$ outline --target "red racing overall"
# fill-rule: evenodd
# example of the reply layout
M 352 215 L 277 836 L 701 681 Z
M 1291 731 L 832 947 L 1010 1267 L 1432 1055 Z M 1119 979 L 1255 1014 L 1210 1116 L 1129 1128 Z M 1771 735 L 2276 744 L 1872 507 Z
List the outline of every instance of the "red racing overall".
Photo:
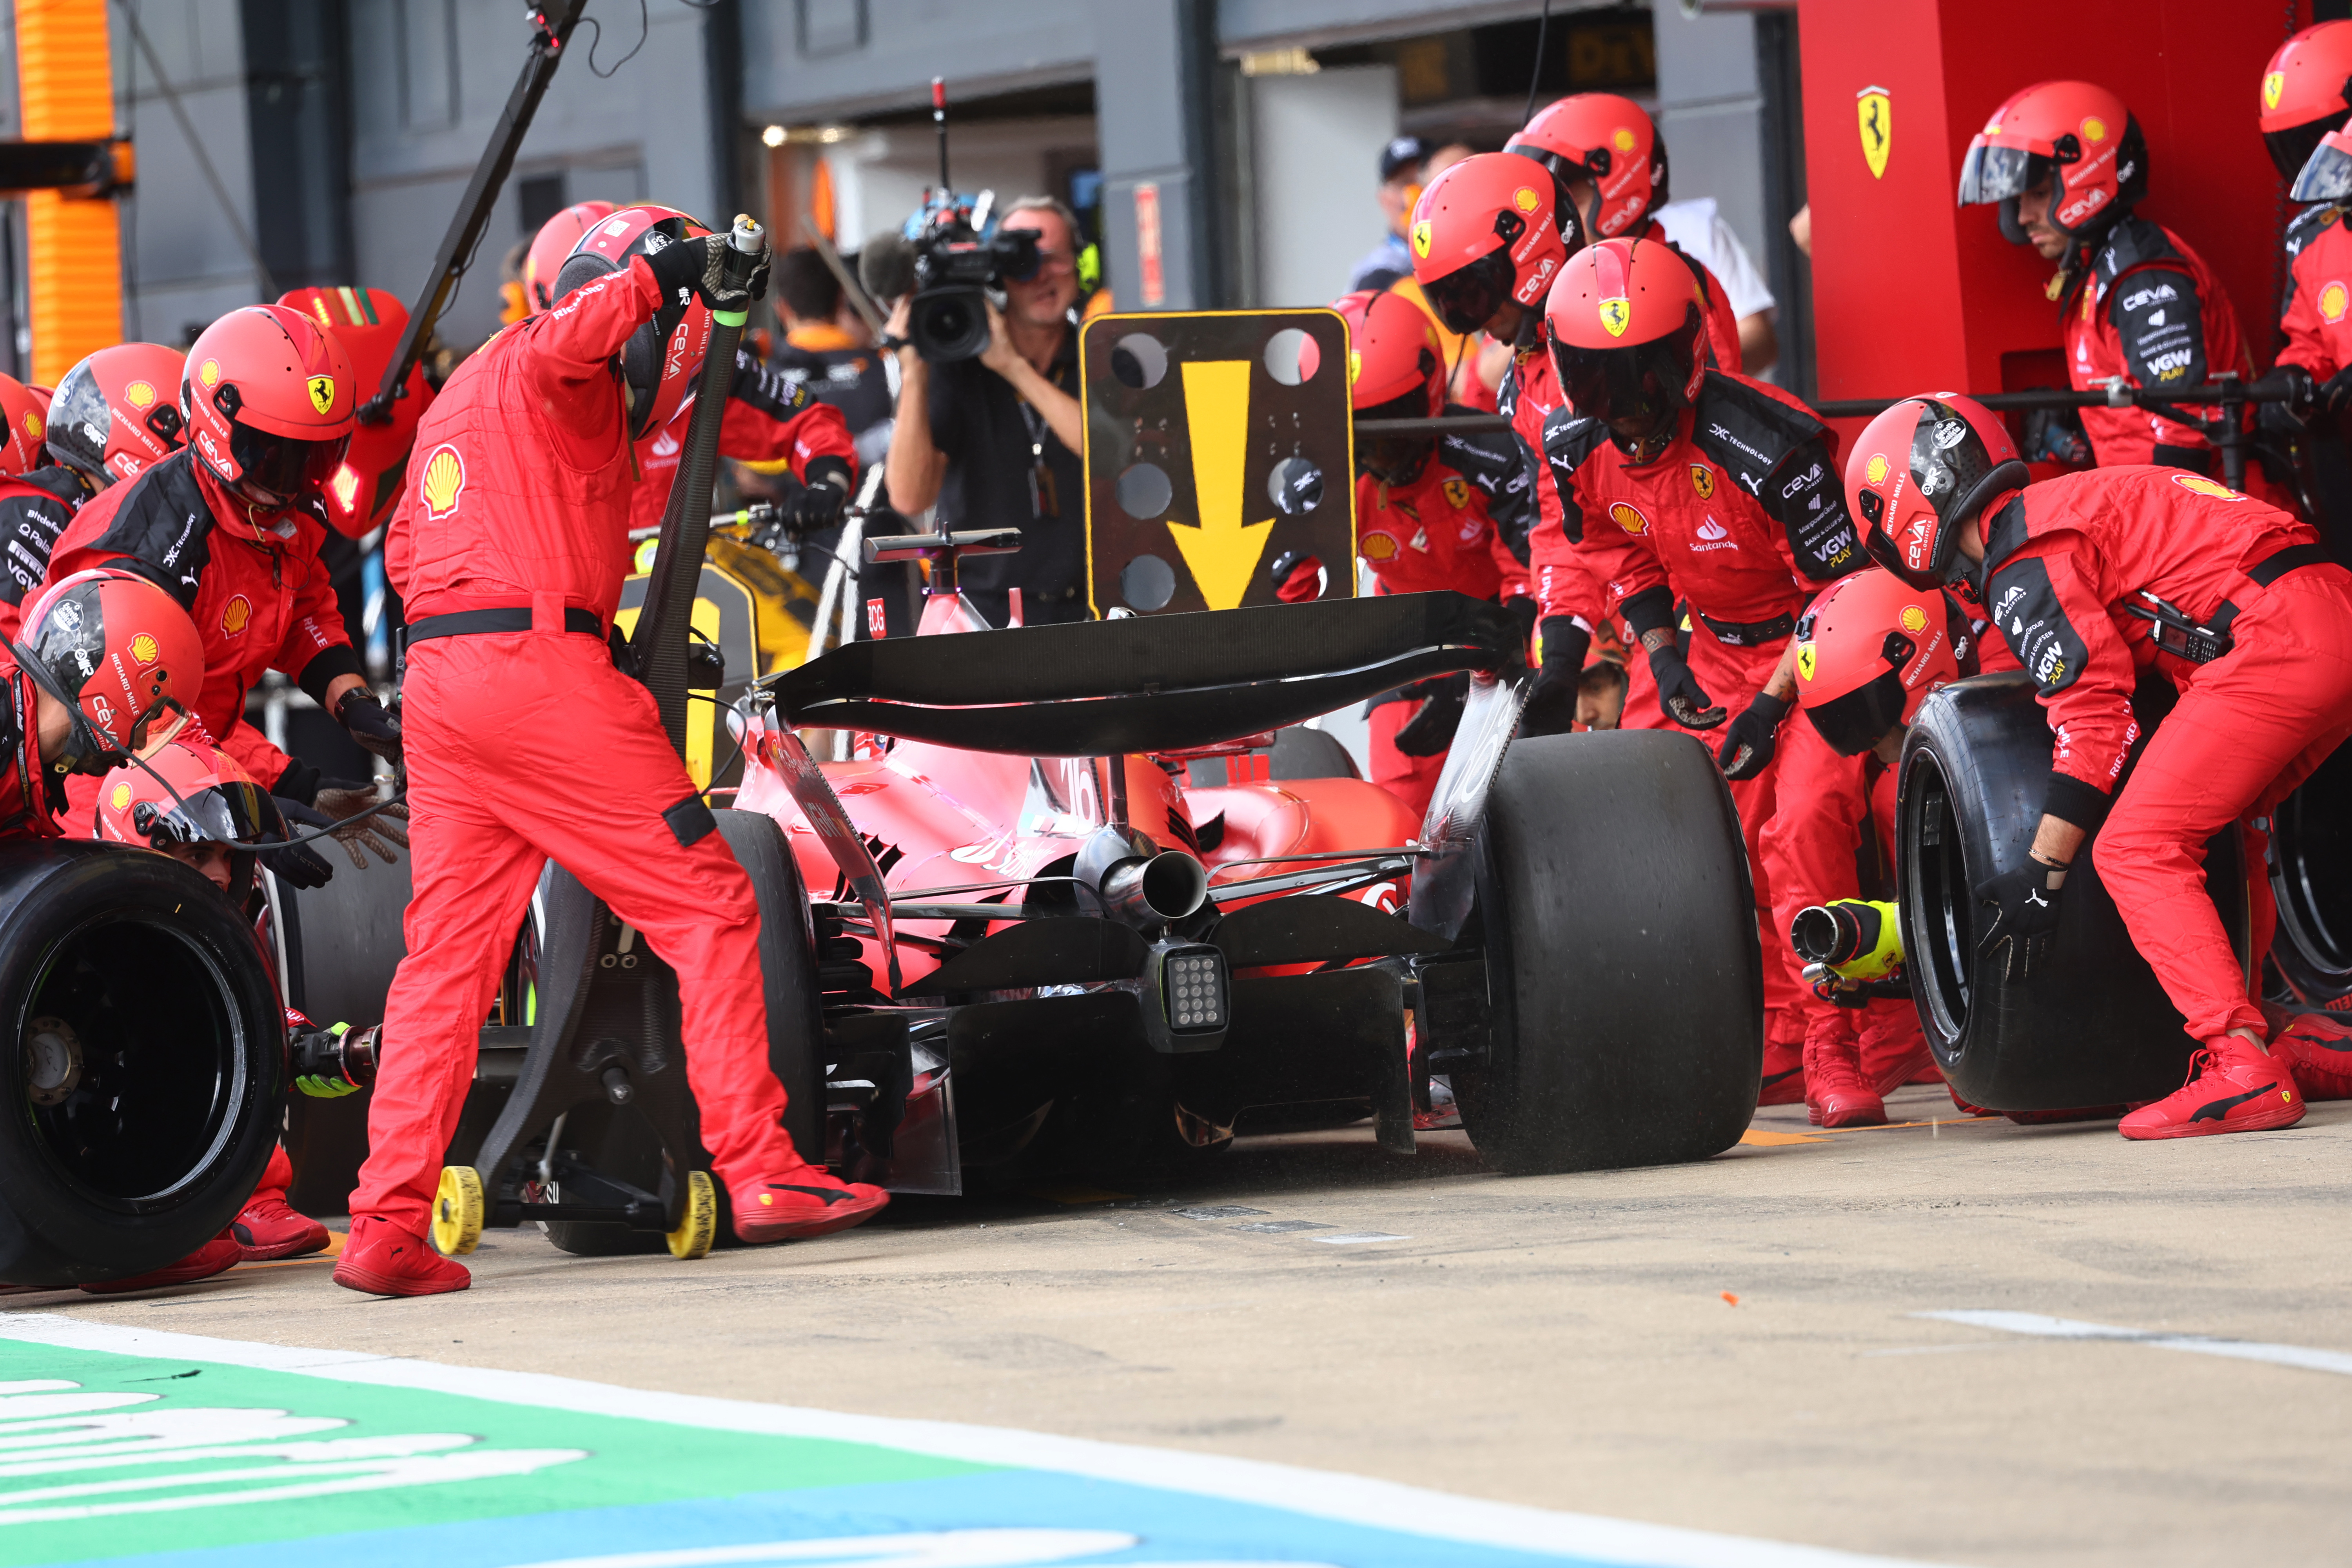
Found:
M 1674 601 L 1688 600 L 1694 623 L 1687 663 L 1712 703 L 1739 713 L 1773 675 L 1800 612 L 1817 587 L 1864 564 L 1865 557 L 1846 510 L 1835 459 L 1836 437 L 1790 395 L 1748 378 L 1709 370 L 1694 406 L 1680 415 L 1677 436 L 1658 458 L 1633 468 L 1597 421 L 1555 415 L 1545 446 L 1552 485 L 1562 502 L 1563 528 L 1539 528 L 1530 549 L 1543 617 L 1572 613 L 1572 606 L 1547 595 L 1571 574 L 1546 571 L 1565 559 L 1598 569 L 1605 586 L 1604 613 L 1624 614 L 1638 633 L 1672 626 Z M 1747 840 L 1763 952 L 1769 1074 L 1796 1074 L 1805 1026 L 1803 989 L 1783 923 L 1776 929 L 1773 895 L 1759 837 L 1780 791 L 1832 789 L 1843 762 L 1807 722 L 1783 723 L 1775 759 L 1759 776 L 1729 784 Z
M 1986 601 L 2020 663 L 2035 679 L 2057 742 L 2045 812 L 2097 832 L 2094 861 L 2137 946 L 2200 1042 L 2244 1027 L 2262 1038 L 2268 1027 L 2204 887 L 2205 843 L 2231 822 L 2268 814 L 2352 732 L 2352 574 L 2324 560 L 2315 531 L 2296 518 L 2204 479 L 2160 467 L 2095 470 L 2030 486 L 1986 521 Z M 2158 648 L 2151 622 L 2129 612 L 2152 594 L 2201 626 L 2225 628 L 2230 650 L 2200 665 Z M 2115 785 L 2137 731 L 2129 701 L 2137 672 L 2152 665 L 2182 692 L 2118 794 Z
M 641 257 L 502 332 L 459 368 L 420 425 L 404 494 L 388 531 L 387 567 L 415 627 L 407 658 L 403 713 L 414 841 L 414 897 L 404 920 L 407 948 L 386 1004 L 384 1054 L 370 1110 L 371 1149 L 352 1208 L 421 1235 L 470 1076 L 480 1026 L 544 859 L 557 859 L 678 972 L 688 1075 L 719 1174 L 733 1187 L 794 1163 L 780 1121 L 785 1096 L 770 1069 L 753 891 L 666 736 L 651 693 L 614 668 L 604 638 L 630 559 L 631 476 L 621 383 L 609 363 L 633 331 L 653 317 L 662 294 Z M 471 612 L 529 628 L 438 637 L 425 622 Z
M 2090 266 L 2059 296 L 2063 343 L 2074 390 L 2095 390 L 2118 374 L 2127 385 L 2158 390 L 2200 384 L 2216 373 L 2250 370 L 2235 311 L 2217 279 L 2200 257 L 2168 228 L 2129 215 L 2116 223 L 2094 252 Z M 2089 407 L 2081 411 L 2084 429 L 2099 467 L 2158 463 L 2181 467 L 2219 479 L 2215 452 L 2205 431 L 2142 408 Z
M 811 480 L 811 465 L 835 458 L 846 488 L 855 473 L 855 447 L 840 410 L 817 400 L 802 386 L 761 363 L 748 349 L 738 349 L 735 375 L 721 423 L 719 452 L 725 458 L 765 465 L 785 462 L 803 483 Z M 667 425 L 635 443 L 639 478 L 633 490 L 631 526 L 636 530 L 659 526 L 672 489 L 693 405 L 690 396 Z

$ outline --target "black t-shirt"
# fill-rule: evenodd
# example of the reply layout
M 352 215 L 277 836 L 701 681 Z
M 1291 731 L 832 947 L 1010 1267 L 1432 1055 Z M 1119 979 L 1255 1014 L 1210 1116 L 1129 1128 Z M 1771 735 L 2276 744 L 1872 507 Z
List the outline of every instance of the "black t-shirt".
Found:
M 1024 531 L 1018 552 L 971 557 L 961 563 L 961 584 L 987 604 L 1016 586 L 1023 591 L 1025 620 L 1065 620 L 1086 615 L 1085 484 L 1081 456 L 1064 446 L 1037 410 L 1025 408 L 1011 384 L 975 359 L 931 366 L 929 416 L 933 443 L 949 459 L 937 505 L 938 526 L 944 531 L 1017 526 Z M 1052 364 L 1049 380 L 1074 397 L 1079 395 L 1076 328 L 1071 327 Z M 1041 451 L 1045 473 L 1036 473 Z
M 839 408 L 855 437 L 892 416 L 892 398 L 879 351 L 869 348 L 808 349 L 787 342 L 777 347 L 767 363 L 783 379 L 803 388 L 812 397 Z

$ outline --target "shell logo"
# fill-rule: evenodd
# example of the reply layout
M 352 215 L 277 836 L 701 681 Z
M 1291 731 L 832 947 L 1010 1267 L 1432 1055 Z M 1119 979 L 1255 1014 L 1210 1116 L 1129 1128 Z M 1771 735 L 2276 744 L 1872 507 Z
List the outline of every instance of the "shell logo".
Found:
M 42 440 L 45 431 L 45 423 L 37 411 L 27 410 L 23 420 L 24 428 L 28 437 L 36 441 Z
M 2080 127 L 2083 137 L 2087 142 L 2095 144 L 2104 142 L 2107 133 L 2107 129 L 2103 120 L 2096 116 L 2089 116 L 2083 121 Z
M 199 366 L 198 378 L 202 384 L 208 388 L 217 385 L 220 378 L 220 370 L 216 359 L 208 358 Z
M 1716 489 L 1716 482 L 1712 470 L 1702 464 L 1694 463 L 1689 466 L 1689 472 L 1696 493 L 1703 500 L 1711 499 Z
M 1424 219 L 1414 222 L 1412 226 L 1410 238 L 1413 254 L 1419 258 L 1426 258 L 1430 254 L 1432 243 L 1432 226 L 1429 220 Z
M 419 489 L 420 497 L 426 506 L 428 518 L 436 521 L 455 510 L 459 501 L 466 479 L 465 467 L 455 446 L 445 444 L 429 455 L 423 468 Z
M 1394 539 L 1386 533 L 1374 531 L 1364 535 L 1360 546 L 1360 552 L 1366 560 L 1377 562 L 1390 560 L 1397 554 L 1397 544 Z
M 2179 471 L 2173 475 L 2174 481 L 2183 489 L 2210 499 L 2231 502 L 2245 500 L 2247 497 L 2216 481 L 2199 475 Z
M 1867 462 L 1864 472 L 1866 483 L 1873 485 L 1880 484 L 1886 479 L 1890 467 L 1888 460 L 1884 454 L 1874 454 Z
M 1613 133 L 1612 139 L 1612 145 L 1620 153 L 1632 153 L 1637 145 L 1637 136 L 1629 127 L 1620 127 Z
M 2281 100 L 2284 84 L 2284 72 L 2273 71 L 2265 75 L 2262 84 L 2262 99 L 2265 110 L 2275 110 Z
M 135 661 L 142 666 L 153 665 L 160 657 L 160 647 L 153 636 L 142 632 L 134 637 L 131 645 L 131 652 Z
M 1597 305 L 1600 322 L 1612 337 L 1622 337 L 1630 324 L 1630 303 L 1627 298 L 1619 297 L 1601 300 Z
M 131 803 L 132 792 L 128 783 L 118 783 L 114 787 L 110 797 L 110 803 L 112 808 L 118 812 L 126 809 Z
M 1608 510 L 1609 515 L 1625 532 L 1634 535 L 1646 534 L 1650 527 L 1649 520 L 1639 509 L 1627 502 L 1620 501 L 1611 505 Z
M 155 390 L 150 383 L 140 379 L 130 384 L 124 388 L 124 398 L 133 408 L 145 409 L 154 403 L 156 395 Z
M 310 375 L 306 384 L 309 395 L 315 411 L 323 416 L 333 409 L 336 398 L 335 378 L 331 375 Z
M 1916 635 L 1924 632 L 1928 622 L 1926 611 L 1916 605 L 1904 606 L 1898 619 L 1904 630 Z
M 251 620 L 251 604 L 243 594 L 232 596 L 224 608 L 221 623 L 222 630 L 229 636 L 241 635 Z
M 1540 197 L 1535 190 L 1523 185 L 1515 191 L 1513 198 L 1514 205 L 1521 214 L 1533 214 L 1540 205 Z
M 1806 641 L 1797 645 L 1795 666 L 1799 679 L 1809 682 L 1815 678 L 1817 668 L 1815 646 L 1811 641 Z
M 2318 309 L 2324 320 L 2331 324 L 2339 321 L 2345 316 L 2347 302 L 2347 289 L 2341 280 L 2332 280 L 2323 288 L 2318 299 Z

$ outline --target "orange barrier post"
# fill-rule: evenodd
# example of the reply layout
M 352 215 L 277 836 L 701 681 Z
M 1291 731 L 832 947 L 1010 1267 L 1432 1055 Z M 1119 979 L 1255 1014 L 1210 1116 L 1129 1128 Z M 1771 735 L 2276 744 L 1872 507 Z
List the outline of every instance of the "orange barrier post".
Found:
M 27 270 L 33 381 L 51 387 L 74 363 L 93 351 L 122 341 L 118 205 L 110 196 L 72 197 L 52 190 L 27 193 Z M 23 136 L 31 141 L 103 141 L 114 135 L 111 66 L 105 0 L 16 0 L 16 25 Z

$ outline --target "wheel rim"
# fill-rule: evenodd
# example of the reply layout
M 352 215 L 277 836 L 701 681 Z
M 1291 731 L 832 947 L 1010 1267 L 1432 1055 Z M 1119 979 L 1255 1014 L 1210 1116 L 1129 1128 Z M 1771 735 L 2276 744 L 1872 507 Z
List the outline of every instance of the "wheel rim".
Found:
M 1968 1020 L 1975 943 L 1969 889 L 1959 826 L 1942 772 L 1931 750 L 1916 752 L 1903 792 L 1905 800 L 1917 799 L 1917 831 L 1907 837 L 1909 886 L 1905 906 L 1907 964 L 1915 984 L 1927 1000 L 1941 1055 L 1956 1047 Z
M 209 1168 L 234 1130 L 247 1088 L 249 1043 L 230 996 L 230 981 L 214 957 L 184 932 L 151 917 L 120 914 L 84 922 L 48 948 L 16 1021 L 17 1088 L 37 1144 L 54 1168 L 87 1198 L 122 1212 L 136 1212 L 168 1204 Z
M 2281 805 L 2273 821 L 2273 885 L 2281 931 L 2292 951 L 2288 967 L 2302 972 L 2291 977 L 2337 990 L 2352 984 L 2352 825 L 2344 820 L 2343 804 L 2352 796 L 2352 745 L 2340 749 Z

